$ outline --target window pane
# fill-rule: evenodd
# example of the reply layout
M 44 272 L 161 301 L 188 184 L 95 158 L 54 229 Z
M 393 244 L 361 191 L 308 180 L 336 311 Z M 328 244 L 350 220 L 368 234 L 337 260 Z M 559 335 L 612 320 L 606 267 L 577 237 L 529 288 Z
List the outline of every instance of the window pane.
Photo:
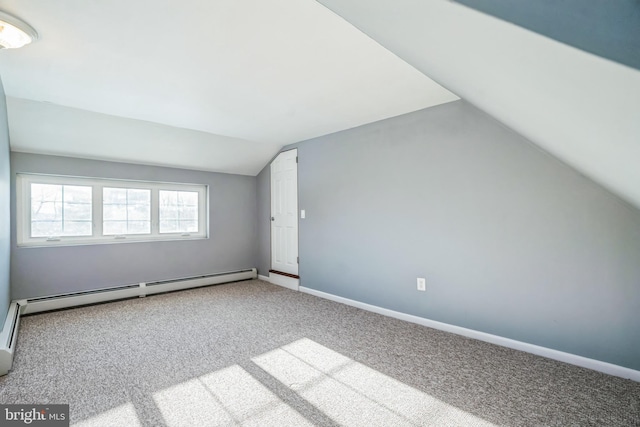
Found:
M 151 195 L 150 190 L 128 189 L 128 203 L 133 204 L 149 204 Z
M 77 186 L 63 185 L 64 201 L 68 203 L 73 203 L 92 204 L 92 188 L 85 186 Z
M 120 205 L 116 204 L 110 205 L 104 204 L 103 209 L 103 220 L 108 221 L 117 220 L 126 221 L 127 217 L 127 206 L 124 204 Z
M 198 228 L 197 221 L 189 220 L 180 220 L 178 226 L 181 232 L 197 232 Z
M 103 191 L 103 235 L 110 235 L 141 234 L 151 234 L 151 191 L 146 189 L 114 188 L 105 187 Z
M 127 221 L 103 221 L 103 235 L 121 235 L 126 234 L 127 225 Z
M 178 202 L 180 205 L 187 206 L 196 206 L 197 208 L 198 202 L 198 193 L 196 192 L 189 192 L 181 191 L 179 192 L 178 193 Z
M 53 201 L 62 202 L 62 185 L 40 184 L 33 183 L 35 184 L 31 184 L 31 198 L 33 202 L 33 200 L 46 201 Z
M 31 230 L 32 237 L 45 237 L 54 235 L 58 235 L 62 233 L 62 185 L 31 184 L 31 219 L 32 223 Z M 45 221 L 47 222 L 36 226 L 33 223 Z
M 91 203 L 69 203 L 65 202 L 63 206 L 65 220 L 74 220 L 87 221 L 91 222 L 92 208 Z
M 122 188 L 103 188 L 103 204 L 126 204 L 127 198 L 127 190 Z
M 159 216 L 160 222 L 159 233 L 173 233 L 198 232 L 198 192 L 186 191 L 175 191 L 159 190 Z
M 178 203 L 177 198 L 177 191 L 170 191 L 160 190 L 159 192 L 159 196 L 160 206 L 177 206 Z
M 164 220 L 160 221 L 160 233 L 174 233 L 179 231 L 178 228 L 178 221 L 176 220 Z
M 31 222 L 31 237 L 41 237 L 60 236 L 62 233 L 62 221 L 41 221 L 37 222 Z
M 161 221 L 166 220 L 177 220 L 178 216 L 177 212 L 177 208 L 174 206 L 161 206 L 159 212 L 159 216 L 161 220 Z
M 178 210 L 180 220 L 181 219 L 197 220 L 198 214 L 198 210 L 196 205 L 196 207 L 188 206 L 181 206 Z
M 129 205 L 127 209 L 127 217 L 129 221 L 136 220 L 141 220 L 150 221 L 150 204 L 143 205 L 139 204 L 134 205 Z
M 68 221 L 64 220 L 64 229 L 63 236 L 87 236 L 92 234 L 92 222 L 88 221 Z
M 56 185 L 31 183 L 31 237 L 92 236 L 92 187 L 86 186 Z
M 31 217 L 32 221 L 61 221 L 62 217 L 62 202 L 56 202 L 51 201 L 33 200 L 32 198 L 31 209 Z
M 128 224 L 128 233 L 131 234 L 149 234 L 151 230 L 150 227 L 150 221 L 129 221 Z

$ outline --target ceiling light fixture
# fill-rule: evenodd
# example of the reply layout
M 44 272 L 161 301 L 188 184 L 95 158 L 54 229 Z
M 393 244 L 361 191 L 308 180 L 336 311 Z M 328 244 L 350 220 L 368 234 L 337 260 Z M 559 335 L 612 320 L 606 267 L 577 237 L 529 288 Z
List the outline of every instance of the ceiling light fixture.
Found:
M 38 37 L 36 30 L 23 21 L 15 17 L 0 11 L 0 49 L 6 48 L 8 49 L 15 48 L 19 48 L 36 40 Z

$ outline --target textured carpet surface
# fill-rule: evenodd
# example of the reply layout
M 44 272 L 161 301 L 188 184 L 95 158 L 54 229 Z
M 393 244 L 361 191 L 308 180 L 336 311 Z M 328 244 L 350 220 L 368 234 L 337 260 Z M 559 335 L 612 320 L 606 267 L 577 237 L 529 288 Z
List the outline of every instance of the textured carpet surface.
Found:
M 73 426 L 200 426 L 227 425 L 284 426 L 420 426 L 640 426 L 640 384 L 548 359 L 412 324 L 289 290 L 255 280 L 23 317 L 12 372 L 0 380 L 0 403 L 69 403 Z

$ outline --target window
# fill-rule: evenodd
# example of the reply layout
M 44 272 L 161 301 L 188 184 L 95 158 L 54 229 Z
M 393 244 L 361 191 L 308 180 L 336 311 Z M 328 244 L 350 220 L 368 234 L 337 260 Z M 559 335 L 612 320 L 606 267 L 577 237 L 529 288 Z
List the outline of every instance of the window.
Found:
M 208 237 L 206 208 L 207 186 L 201 185 L 132 181 L 122 181 L 56 176 L 19 174 L 17 181 L 17 207 L 18 245 L 23 246 L 38 246 L 111 243 L 126 241 L 164 240 L 204 238 Z
M 188 233 L 197 231 L 198 223 L 198 193 L 186 191 L 171 191 L 159 190 L 160 206 L 160 233 Z
M 84 186 L 60 185 L 33 183 L 31 187 L 31 210 L 30 237 L 69 236 L 90 236 L 92 232 L 92 187 Z
M 151 190 L 145 189 L 103 187 L 103 235 L 151 234 Z

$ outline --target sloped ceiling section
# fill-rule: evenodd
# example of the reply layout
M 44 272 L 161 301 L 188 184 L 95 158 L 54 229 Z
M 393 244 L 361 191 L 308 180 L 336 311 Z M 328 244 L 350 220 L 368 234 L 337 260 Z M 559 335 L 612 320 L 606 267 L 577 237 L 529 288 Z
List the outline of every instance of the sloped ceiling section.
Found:
M 7 107 L 11 115 L 11 142 L 13 151 L 76 157 L 91 159 L 115 161 L 248 175 L 252 175 L 264 166 L 264 158 L 268 158 L 281 147 L 275 144 L 257 142 L 222 136 L 210 133 L 110 115 L 24 99 L 7 97 Z
M 547 151 L 604 186 L 640 209 L 640 71 L 577 49 L 453 2 L 441 0 L 318 0 L 406 61 L 447 88 L 485 111 Z M 607 2 L 608 7 L 615 7 L 612 2 Z
M 615 2 L 595 0 L 454 0 L 457 2 L 567 44 L 597 55 L 640 70 L 640 0 L 616 0 Z
M 22 49 L 0 52 L 0 69 L 10 101 L 9 114 L 12 150 L 26 151 L 177 166 L 255 175 L 283 145 L 459 99 L 314 0 L 214 0 L 210 1 L 134 0 L 89 1 L 79 0 L 5 0 L 0 8 L 25 20 L 39 31 L 40 40 Z M 153 123 L 164 126 L 162 133 Z

